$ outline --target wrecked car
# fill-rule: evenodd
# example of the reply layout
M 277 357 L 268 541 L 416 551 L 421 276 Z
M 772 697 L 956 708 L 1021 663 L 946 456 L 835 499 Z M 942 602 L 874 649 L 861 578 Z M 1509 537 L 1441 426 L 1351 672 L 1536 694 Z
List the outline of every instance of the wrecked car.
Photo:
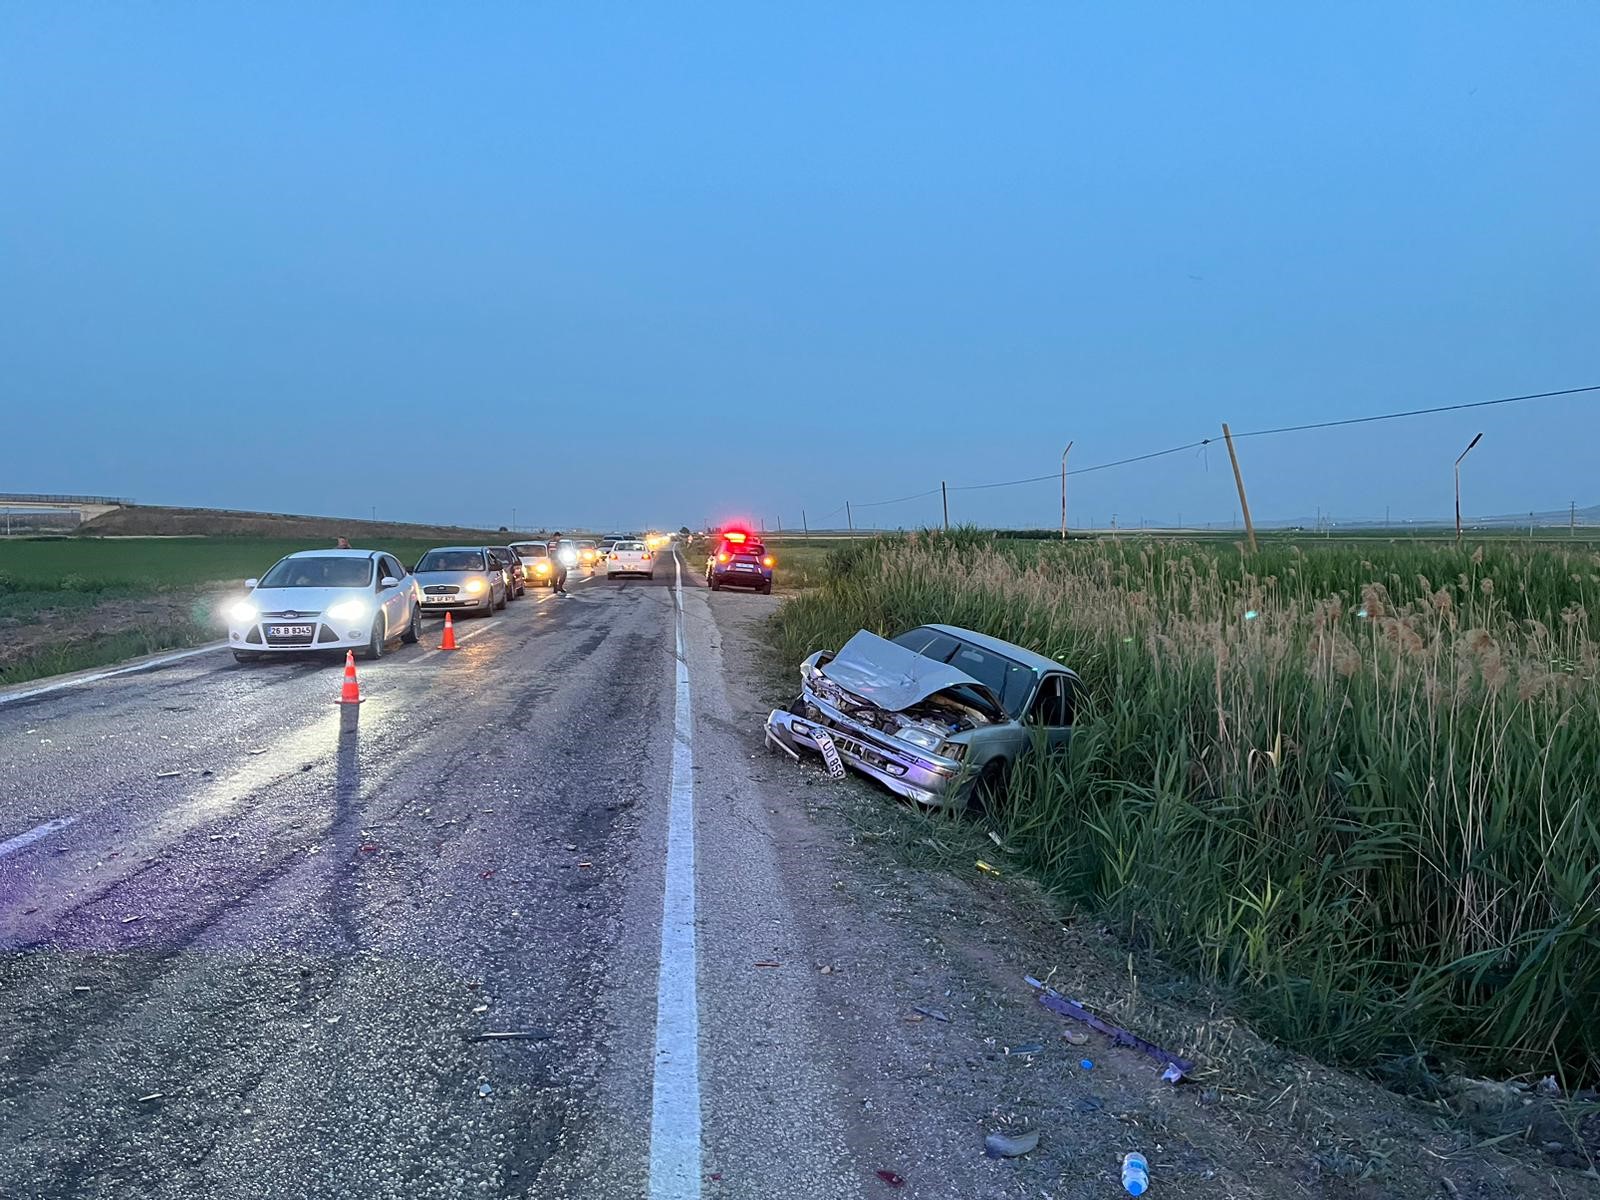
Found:
M 822 754 L 874 779 L 900 795 L 930 806 L 962 806 L 975 795 L 983 802 L 1004 788 L 1011 766 L 1042 737 L 1048 747 L 1065 746 L 1070 739 L 1079 680 L 1073 672 L 1038 654 L 977 632 L 943 625 L 926 625 L 887 639 L 862 629 L 836 653 L 815 652 L 801 665 L 801 693 L 787 709 L 773 710 L 767 722 L 768 739 L 798 759 L 800 750 Z

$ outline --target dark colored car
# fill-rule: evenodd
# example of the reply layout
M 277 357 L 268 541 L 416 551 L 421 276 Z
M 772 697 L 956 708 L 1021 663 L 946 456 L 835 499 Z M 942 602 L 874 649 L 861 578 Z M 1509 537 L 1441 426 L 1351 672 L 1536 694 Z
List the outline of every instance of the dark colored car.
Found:
M 719 590 L 726 587 L 745 588 L 771 594 L 775 561 L 755 535 L 738 531 L 730 531 L 723 534 L 714 553 L 708 558 L 706 578 L 711 590 Z
M 520 555 L 508 546 L 492 546 L 486 548 L 493 558 L 500 564 L 506 575 L 506 595 L 508 600 L 523 597 L 526 593 L 525 572 Z

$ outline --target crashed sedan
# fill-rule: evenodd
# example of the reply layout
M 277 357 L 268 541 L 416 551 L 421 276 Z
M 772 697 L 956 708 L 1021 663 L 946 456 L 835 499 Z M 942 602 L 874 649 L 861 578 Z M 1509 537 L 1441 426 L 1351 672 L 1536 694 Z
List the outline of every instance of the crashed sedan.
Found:
M 845 765 L 873 778 L 900 795 L 930 806 L 962 806 L 975 794 L 985 800 L 1003 788 L 1012 765 L 1041 738 L 1047 747 L 1065 746 L 1070 739 L 1079 678 L 1049 658 L 977 632 L 944 625 L 926 625 L 887 639 L 862 629 L 836 653 L 816 652 L 801 665 L 801 695 L 786 709 L 774 710 L 767 721 L 768 740 L 797 758 L 801 749 L 821 754 L 830 767 Z

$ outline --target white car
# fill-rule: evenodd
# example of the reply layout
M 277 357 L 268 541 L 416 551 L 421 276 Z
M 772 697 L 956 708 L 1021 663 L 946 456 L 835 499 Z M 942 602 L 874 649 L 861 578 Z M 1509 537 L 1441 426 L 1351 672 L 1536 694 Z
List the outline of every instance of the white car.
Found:
M 394 555 L 374 550 L 319 550 L 297 552 L 281 559 L 259 579 L 245 580 L 248 596 L 226 607 L 230 644 L 236 659 L 245 663 L 270 653 L 357 650 L 364 658 L 377 659 L 392 638 L 415 644 L 420 634 L 421 605 L 418 584 Z
M 605 561 L 607 579 L 626 574 L 638 574 L 654 579 L 655 557 L 643 541 L 620 541 L 614 544 Z

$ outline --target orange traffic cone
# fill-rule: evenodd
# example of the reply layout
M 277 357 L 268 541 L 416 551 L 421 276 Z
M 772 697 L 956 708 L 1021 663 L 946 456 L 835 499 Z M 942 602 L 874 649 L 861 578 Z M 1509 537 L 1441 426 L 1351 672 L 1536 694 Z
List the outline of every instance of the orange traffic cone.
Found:
M 452 613 L 446 612 L 443 634 L 439 650 L 453 650 L 457 648 L 453 627 Z
M 360 693 L 357 678 L 353 651 L 349 651 L 347 657 L 341 692 L 338 703 L 343 704 L 360 704 L 364 699 Z

